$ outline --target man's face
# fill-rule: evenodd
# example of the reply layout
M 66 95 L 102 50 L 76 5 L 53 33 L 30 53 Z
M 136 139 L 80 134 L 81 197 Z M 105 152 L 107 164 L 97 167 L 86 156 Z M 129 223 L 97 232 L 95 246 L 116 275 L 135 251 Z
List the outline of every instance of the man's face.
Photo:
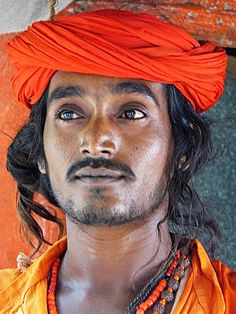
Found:
M 167 206 L 166 183 L 166 171 L 172 152 L 173 142 L 164 89 L 162 85 L 141 80 L 121 79 L 74 73 L 57 72 L 50 81 L 44 136 L 44 146 L 46 161 L 44 168 L 49 177 L 54 195 L 63 210 L 72 221 L 88 224 L 107 225 L 121 224 L 138 218 L 142 218 Z

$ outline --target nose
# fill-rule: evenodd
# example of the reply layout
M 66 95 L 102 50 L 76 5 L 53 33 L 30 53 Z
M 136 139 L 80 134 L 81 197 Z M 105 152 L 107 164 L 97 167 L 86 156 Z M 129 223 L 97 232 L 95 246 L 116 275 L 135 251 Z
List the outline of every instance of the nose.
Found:
M 118 147 L 118 135 L 115 135 L 114 124 L 108 121 L 108 119 L 97 118 L 96 120 L 91 121 L 86 124 L 82 130 L 81 129 L 79 134 L 80 144 L 80 151 L 81 155 L 88 157 L 96 157 L 113 158 L 117 151 Z

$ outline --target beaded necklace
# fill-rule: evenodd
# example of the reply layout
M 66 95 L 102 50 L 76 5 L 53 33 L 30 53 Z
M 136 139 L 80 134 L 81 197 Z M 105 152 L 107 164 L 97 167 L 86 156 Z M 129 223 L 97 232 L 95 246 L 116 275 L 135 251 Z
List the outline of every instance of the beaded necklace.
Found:
M 136 314 L 145 314 L 149 309 L 153 308 L 152 314 L 165 314 L 166 304 L 174 300 L 177 291 L 179 287 L 180 281 L 184 276 L 185 270 L 189 267 L 190 263 L 189 257 L 183 255 L 182 257 L 180 252 L 178 249 L 170 266 L 163 277 L 159 282 L 151 293 L 144 302 L 140 303 L 135 313 Z M 60 265 L 61 259 L 57 258 L 54 262 L 52 266 L 51 275 L 47 297 L 48 309 L 48 314 L 58 314 L 56 303 L 56 298 L 55 296 L 57 280 L 58 270 Z

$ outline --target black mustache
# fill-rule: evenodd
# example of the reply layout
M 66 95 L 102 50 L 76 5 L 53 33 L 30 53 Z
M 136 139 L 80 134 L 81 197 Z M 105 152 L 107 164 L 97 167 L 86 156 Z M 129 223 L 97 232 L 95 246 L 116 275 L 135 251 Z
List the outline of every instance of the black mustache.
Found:
M 120 172 L 125 176 L 133 180 L 136 180 L 136 177 L 132 170 L 131 170 L 129 166 L 107 159 L 101 158 L 95 158 L 87 157 L 86 159 L 80 160 L 74 163 L 69 169 L 66 175 L 66 180 L 70 182 L 71 181 L 72 181 L 75 176 L 75 173 L 81 169 L 86 167 L 99 168 L 104 168 L 115 171 L 119 171 Z

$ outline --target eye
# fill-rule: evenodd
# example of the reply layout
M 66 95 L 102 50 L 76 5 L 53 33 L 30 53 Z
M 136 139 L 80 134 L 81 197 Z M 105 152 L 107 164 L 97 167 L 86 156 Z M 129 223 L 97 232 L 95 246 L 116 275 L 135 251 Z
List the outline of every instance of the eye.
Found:
M 126 110 L 122 113 L 121 118 L 125 119 L 134 120 L 138 120 L 143 118 L 147 116 L 141 111 L 136 109 L 129 109 L 127 110 Z
M 57 113 L 56 114 L 56 118 L 64 121 L 68 121 L 77 119 L 81 116 L 79 115 L 75 112 L 70 110 L 62 110 Z

